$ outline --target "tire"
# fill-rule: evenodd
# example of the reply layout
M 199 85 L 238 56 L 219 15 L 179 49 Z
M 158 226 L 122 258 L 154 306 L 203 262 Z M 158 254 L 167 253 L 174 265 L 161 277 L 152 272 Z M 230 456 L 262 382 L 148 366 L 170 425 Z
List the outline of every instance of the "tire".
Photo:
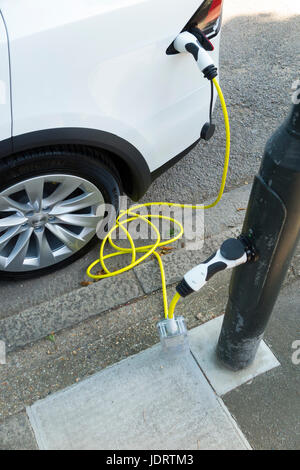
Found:
M 118 172 L 105 152 L 100 154 L 92 149 L 78 146 L 61 147 L 37 150 L 10 157 L 0 162 L 0 279 L 15 279 L 37 277 L 59 269 L 73 262 L 87 252 L 98 239 L 96 233 L 108 223 L 107 204 L 113 205 L 116 214 L 119 209 L 119 199 L 122 189 Z

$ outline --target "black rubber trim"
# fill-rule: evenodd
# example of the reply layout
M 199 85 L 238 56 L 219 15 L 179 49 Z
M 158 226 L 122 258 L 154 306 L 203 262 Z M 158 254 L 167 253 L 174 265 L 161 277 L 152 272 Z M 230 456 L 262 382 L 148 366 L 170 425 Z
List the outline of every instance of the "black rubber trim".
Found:
M 199 51 L 199 47 L 193 43 L 188 43 L 185 47 L 188 52 L 191 53 L 196 61 L 196 62 L 198 61 Z
M 215 127 L 216 127 L 214 123 L 212 123 L 213 102 L 214 96 L 214 85 L 212 81 L 210 81 L 211 95 L 210 99 L 209 118 L 209 122 L 206 122 L 203 127 L 201 131 L 201 138 L 207 141 L 211 139 L 213 136 L 215 131 Z
M 170 160 L 168 161 L 163 165 L 155 170 L 151 173 L 152 182 L 158 177 L 178 162 L 192 150 L 199 142 L 201 138 L 198 138 L 192 145 Z
M 142 197 L 154 180 L 178 162 L 192 150 L 199 142 L 201 138 L 200 136 L 193 144 L 160 167 L 150 173 L 148 165 L 139 151 L 128 142 L 112 134 L 101 131 L 91 129 L 75 128 L 62 128 L 60 129 L 51 129 L 24 134 L 0 141 L 0 159 L 11 155 L 18 152 L 39 148 L 52 145 L 76 144 L 80 144 L 107 150 L 119 156 L 130 169 L 132 177 L 132 187 L 128 187 L 123 179 L 121 174 L 122 181 L 126 194 L 136 201 Z
M 176 290 L 179 295 L 184 298 L 189 295 L 195 292 L 187 283 L 184 278 L 183 278 L 178 285 L 177 284 Z
M 12 154 L 43 147 L 57 145 L 67 145 L 74 144 L 83 145 L 106 150 L 118 156 L 125 165 L 129 169 L 130 175 L 126 175 L 126 181 L 122 181 L 126 194 L 136 201 L 144 195 L 151 183 L 151 175 L 150 170 L 142 154 L 131 144 L 127 141 L 113 134 L 104 131 L 87 128 L 56 128 L 37 131 L 15 136 L 11 139 L 7 139 L 0 142 L 0 158 L 6 157 Z
M 218 74 L 217 69 L 217 68 L 213 63 L 202 70 L 202 73 L 205 75 L 203 76 L 209 80 L 211 80 L 216 77 L 217 77 Z
M 207 51 L 213 51 L 214 49 L 214 47 L 212 43 L 211 42 L 201 30 L 197 27 L 190 27 L 188 31 L 195 36 L 203 48 Z
M 216 274 L 216 273 L 226 269 L 227 267 L 227 265 L 223 262 L 216 262 L 208 267 L 206 279 L 204 280 L 208 281 L 210 280 L 212 276 Z

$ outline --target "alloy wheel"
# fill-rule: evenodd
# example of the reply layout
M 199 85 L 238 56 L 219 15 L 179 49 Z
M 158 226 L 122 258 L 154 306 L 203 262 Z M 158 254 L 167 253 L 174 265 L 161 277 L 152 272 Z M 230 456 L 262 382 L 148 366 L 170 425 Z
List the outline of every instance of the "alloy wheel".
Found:
M 0 192 L 0 270 L 11 272 L 24 272 L 47 267 L 57 263 L 69 257 L 81 249 L 92 239 L 96 232 L 97 225 L 104 217 L 104 199 L 101 192 L 95 185 L 84 179 L 73 175 L 63 174 L 49 174 L 27 179 L 12 186 Z

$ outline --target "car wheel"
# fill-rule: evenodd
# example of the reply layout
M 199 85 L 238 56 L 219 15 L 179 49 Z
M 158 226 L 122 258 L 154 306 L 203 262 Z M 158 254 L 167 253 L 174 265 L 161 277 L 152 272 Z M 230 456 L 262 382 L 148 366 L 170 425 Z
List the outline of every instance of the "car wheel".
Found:
M 117 171 L 105 153 L 98 154 L 94 150 L 77 147 L 71 148 L 42 150 L 9 158 L 0 162 L 0 278 L 15 279 L 33 277 L 48 273 L 71 263 L 87 252 L 93 243 L 98 239 L 96 234 L 103 223 L 107 225 L 107 204 L 113 205 L 116 212 L 118 211 L 121 188 L 120 178 Z

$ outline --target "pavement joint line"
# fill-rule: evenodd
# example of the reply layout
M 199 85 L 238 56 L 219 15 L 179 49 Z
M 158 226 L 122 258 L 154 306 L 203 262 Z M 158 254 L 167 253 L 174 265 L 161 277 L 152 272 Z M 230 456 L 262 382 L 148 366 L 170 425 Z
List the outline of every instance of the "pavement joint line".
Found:
M 253 448 L 248 441 L 246 437 L 242 431 L 234 415 L 232 415 L 224 402 L 221 397 L 217 396 L 217 399 L 220 405 L 223 409 L 225 414 L 227 414 L 234 423 L 236 428 L 240 434 L 240 438 L 244 441 L 245 447 L 249 450 L 253 450 Z
M 139 279 L 135 270 L 135 269 L 132 270 L 133 272 L 137 282 L 144 294 L 145 295 L 147 295 L 143 288 L 143 286 Z M 147 262 L 150 260 L 146 259 L 145 262 Z M 141 297 L 143 297 L 142 295 Z
M 191 349 L 190 352 L 194 360 L 197 364 L 205 378 L 211 387 L 214 391 L 217 396 L 217 393 L 208 376 L 205 372 L 201 366 L 200 362 L 198 361 L 197 361 L 196 357 L 193 352 Z

